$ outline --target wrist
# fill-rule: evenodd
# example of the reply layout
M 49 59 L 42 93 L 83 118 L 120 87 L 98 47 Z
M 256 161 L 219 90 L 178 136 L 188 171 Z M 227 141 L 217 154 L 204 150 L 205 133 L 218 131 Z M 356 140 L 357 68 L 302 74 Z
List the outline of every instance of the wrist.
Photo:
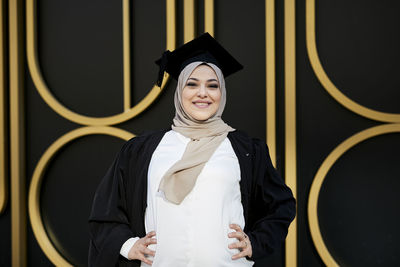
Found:
M 122 246 L 120 252 L 120 254 L 124 257 L 129 260 L 132 260 L 133 255 L 132 254 L 132 249 L 137 240 L 139 240 L 138 236 L 133 238 L 129 238 Z

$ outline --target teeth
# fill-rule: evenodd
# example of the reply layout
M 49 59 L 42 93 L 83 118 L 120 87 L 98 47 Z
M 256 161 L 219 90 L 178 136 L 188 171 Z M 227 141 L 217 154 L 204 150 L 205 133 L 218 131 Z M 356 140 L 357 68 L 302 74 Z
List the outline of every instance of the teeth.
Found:
M 208 106 L 208 103 L 195 103 L 196 105 L 201 106 Z

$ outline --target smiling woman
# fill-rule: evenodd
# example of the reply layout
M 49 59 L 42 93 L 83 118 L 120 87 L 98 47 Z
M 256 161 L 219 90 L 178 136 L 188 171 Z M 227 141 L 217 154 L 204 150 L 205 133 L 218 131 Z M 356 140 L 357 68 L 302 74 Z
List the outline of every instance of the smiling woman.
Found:
M 250 267 L 258 260 L 271 254 L 275 248 L 280 247 L 287 234 L 288 227 L 295 215 L 295 201 L 290 190 L 279 176 L 272 164 L 264 141 L 251 138 L 244 133 L 234 129 L 224 122 L 221 117 L 226 103 L 225 77 L 241 69 L 241 65 L 219 44 L 207 33 L 171 52 L 166 51 L 157 63 L 160 67 L 158 85 L 162 84 L 164 70 L 178 81 L 174 97 L 175 115 L 171 129 L 142 135 L 132 139 L 125 144 L 96 191 L 90 218 L 90 231 L 89 266 L 141 266 L 170 267 L 203 266 Z
M 196 68 L 190 76 L 183 90 L 182 95 L 182 100 L 183 106 L 187 113 L 193 118 L 197 120 L 202 121 L 206 120 L 216 113 L 220 104 L 221 96 L 221 92 L 219 89 L 219 84 L 217 76 L 215 72 L 212 68 L 205 64 L 201 64 Z

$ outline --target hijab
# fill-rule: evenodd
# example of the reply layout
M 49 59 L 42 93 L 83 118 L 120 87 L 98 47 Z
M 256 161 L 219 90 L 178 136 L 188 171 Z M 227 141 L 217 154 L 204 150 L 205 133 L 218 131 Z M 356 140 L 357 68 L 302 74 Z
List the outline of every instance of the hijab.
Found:
M 211 63 L 205 63 L 200 61 L 196 61 L 189 64 L 181 71 L 174 97 L 174 101 L 176 112 L 173 121 L 172 129 L 190 139 L 181 159 L 174 164 L 164 175 L 160 183 L 159 190 L 163 192 L 166 199 L 171 202 L 179 205 L 192 190 L 200 173 L 207 162 L 218 147 L 227 136 L 230 131 L 234 131 L 234 129 L 225 123 L 221 118 L 226 102 L 226 91 L 224 78 L 221 70 L 215 65 Z M 201 64 L 205 64 L 213 69 L 217 76 L 221 93 L 221 99 L 218 109 L 215 114 L 206 120 L 201 121 L 194 118 L 184 110 L 182 102 L 182 93 L 187 81 L 192 73 Z

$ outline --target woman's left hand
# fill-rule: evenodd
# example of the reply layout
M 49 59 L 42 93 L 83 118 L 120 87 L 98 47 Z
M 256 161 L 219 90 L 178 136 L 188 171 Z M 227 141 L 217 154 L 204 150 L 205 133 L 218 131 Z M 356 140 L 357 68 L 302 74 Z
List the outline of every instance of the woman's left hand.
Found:
M 246 234 L 243 231 L 239 225 L 235 224 L 230 224 L 229 226 L 230 228 L 235 230 L 237 232 L 232 232 L 228 234 L 228 237 L 233 238 L 237 238 L 238 242 L 233 243 L 228 246 L 228 248 L 233 249 L 239 249 L 241 252 L 232 256 L 233 261 L 242 257 L 247 257 L 245 256 L 251 257 L 252 255 L 252 248 L 250 240 Z

